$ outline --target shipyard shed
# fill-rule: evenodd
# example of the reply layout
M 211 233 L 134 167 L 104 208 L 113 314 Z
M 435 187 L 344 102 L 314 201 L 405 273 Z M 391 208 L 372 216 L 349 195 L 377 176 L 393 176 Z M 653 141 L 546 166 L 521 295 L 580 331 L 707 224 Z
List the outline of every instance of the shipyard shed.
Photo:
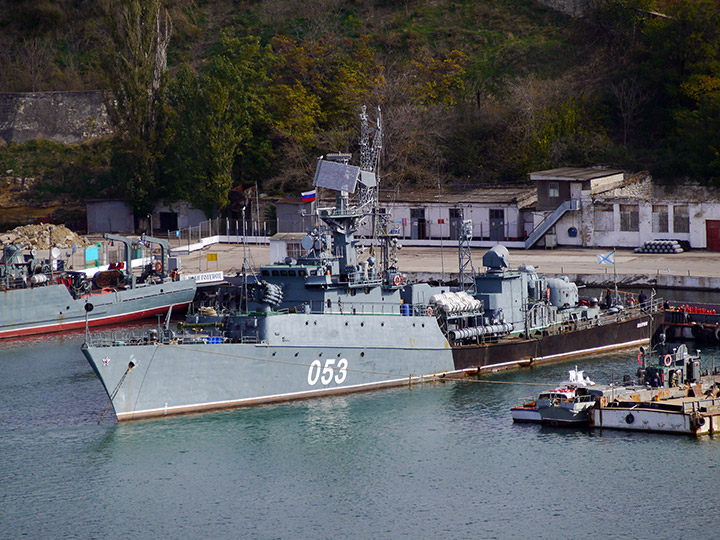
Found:
M 556 245 L 607 249 L 640 247 L 646 242 L 657 240 L 677 240 L 692 248 L 720 251 L 720 189 L 691 182 L 664 184 L 657 182 L 646 172 L 631 174 L 616 170 L 602 169 L 563 168 L 531 173 L 530 177 L 536 181 L 538 192 L 538 202 L 533 231 L 526 243 L 526 247 Z
M 463 220 L 471 220 L 473 225 L 473 239 L 477 241 L 498 242 L 509 242 L 522 241 L 532 224 L 527 216 L 536 203 L 535 187 L 526 183 L 506 186 L 491 185 L 481 186 L 442 186 L 438 189 L 381 191 L 379 195 L 379 208 L 390 215 L 394 228 L 402 238 L 414 240 L 413 244 L 423 245 L 423 241 L 442 240 L 458 240 Z M 370 232 L 368 224 L 366 234 Z
M 181 201 L 170 205 L 161 203 L 156 206 L 152 213 L 142 216 L 137 216 L 137 224 L 130 204 L 124 200 L 116 199 L 93 199 L 86 201 L 87 222 L 88 234 L 96 234 L 118 232 L 133 232 L 140 230 L 159 232 L 166 236 L 171 231 L 176 231 L 190 227 L 196 227 L 202 222 L 207 220 L 203 211 L 194 208 L 189 203 Z
M 275 201 L 277 229 L 277 233 L 307 233 L 313 222 L 311 216 L 313 203 L 304 203 L 300 197 L 284 197 Z

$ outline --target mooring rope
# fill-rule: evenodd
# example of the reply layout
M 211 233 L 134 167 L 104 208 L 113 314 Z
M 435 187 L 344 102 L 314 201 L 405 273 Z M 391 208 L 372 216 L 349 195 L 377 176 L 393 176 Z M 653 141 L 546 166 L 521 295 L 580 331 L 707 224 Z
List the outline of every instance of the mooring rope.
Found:
M 112 393 L 109 397 L 109 401 L 108 405 L 102 414 L 100 418 L 97 423 L 98 424 L 103 420 L 110 407 L 113 403 L 113 400 L 119 390 L 131 368 L 131 365 L 129 364 L 124 373 L 121 379 L 116 386 Z

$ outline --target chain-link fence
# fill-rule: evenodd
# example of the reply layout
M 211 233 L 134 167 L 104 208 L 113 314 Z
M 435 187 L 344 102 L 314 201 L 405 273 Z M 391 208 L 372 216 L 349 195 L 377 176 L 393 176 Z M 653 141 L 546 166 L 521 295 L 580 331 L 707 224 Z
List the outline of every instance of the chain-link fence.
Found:
M 167 238 L 170 243 L 171 248 L 186 248 L 190 251 L 201 248 L 208 239 L 219 237 L 220 241 L 228 243 L 241 243 L 246 236 L 249 242 L 257 244 L 266 244 L 270 241 L 268 232 L 269 226 L 268 222 L 260 222 L 254 221 L 246 223 L 244 227 L 242 221 L 225 218 L 217 218 L 200 222 L 198 225 L 172 231 L 167 231 Z

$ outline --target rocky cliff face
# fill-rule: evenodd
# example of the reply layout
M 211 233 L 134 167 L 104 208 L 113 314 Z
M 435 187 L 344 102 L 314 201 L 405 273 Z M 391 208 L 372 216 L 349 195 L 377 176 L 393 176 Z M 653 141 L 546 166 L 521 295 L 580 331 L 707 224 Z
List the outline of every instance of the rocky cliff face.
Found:
M 85 207 L 65 197 L 60 197 L 53 200 L 37 201 L 32 196 L 32 187 L 36 180 L 32 178 L 9 176 L 0 176 L 0 231 L 19 224 L 33 224 L 41 222 L 50 223 L 67 223 L 76 228 L 84 228 Z

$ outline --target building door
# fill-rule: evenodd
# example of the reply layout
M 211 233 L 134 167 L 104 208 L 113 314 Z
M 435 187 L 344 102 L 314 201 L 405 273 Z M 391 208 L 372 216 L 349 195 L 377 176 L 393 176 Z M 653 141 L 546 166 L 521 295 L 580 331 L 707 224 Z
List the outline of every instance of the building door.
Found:
M 160 221 L 160 225 L 159 229 L 162 231 L 176 231 L 178 228 L 178 217 L 177 213 L 173 212 L 159 212 Z
M 582 185 L 583 184 L 574 182 L 570 184 L 570 198 L 573 200 L 580 200 L 581 197 Z
M 489 209 L 490 225 L 490 240 L 497 242 L 503 241 L 504 237 L 504 229 L 505 225 L 504 218 L 504 209 Z
M 458 240 L 462 230 L 463 212 L 462 208 L 449 208 L 449 216 L 450 240 Z
M 720 220 L 706 220 L 706 240 L 707 250 L 712 251 L 720 251 Z
M 424 209 L 420 208 L 410 209 L 411 215 L 411 239 L 426 239 L 426 226 L 425 213 Z

